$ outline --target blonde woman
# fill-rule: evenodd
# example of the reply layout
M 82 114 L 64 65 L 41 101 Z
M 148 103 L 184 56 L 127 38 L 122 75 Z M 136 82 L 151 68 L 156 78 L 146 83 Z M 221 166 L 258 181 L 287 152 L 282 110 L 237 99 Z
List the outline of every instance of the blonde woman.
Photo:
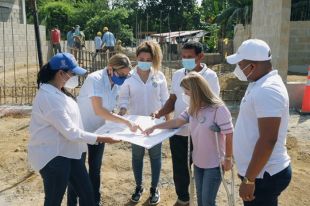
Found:
M 162 54 L 160 47 L 156 42 L 150 41 L 145 41 L 138 46 L 136 53 L 137 65 L 132 74 L 131 78 L 127 80 L 121 88 L 120 95 L 120 114 L 124 115 L 128 110 L 128 114 L 148 116 L 162 107 L 168 98 L 167 82 L 163 73 L 159 71 L 161 66 Z M 160 194 L 158 188 L 157 188 L 159 180 L 161 168 L 161 149 L 162 145 L 158 144 L 149 150 L 152 174 L 152 181 L 150 191 L 149 205 L 154 205 L 158 204 L 160 200 Z M 131 202 L 139 202 L 143 192 L 143 161 L 145 150 L 143 147 L 132 144 L 132 165 L 136 184 L 136 188 L 131 198 Z
M 207 81 L 197 72 L 192 72 L 183 78 L 180 86 L 184 89 L 183 99 L 189 106 L 179 117 L 161 124 L 156 125 L 146 130 L 145 133 L 147 135 L 151 134 L 155 129 L 162 129 L 177 128 L 189 123 L 191 137 L 193 144 L 193 152 L 192 156 L 194 165 L 194 170 L 197 194 L 198 206 L 215 206 L 215 200 L 221 182 L 220 165 L 221 163 L 226 171 L 232 169 L 232 144 L 233 126 L 230 112 L 220 98 L 212 92 Z M 219 155 L 217 149 L 215 133 L 209 128 L 215 124 L 221 128 L 221 132 L 218 138 L 220 154 L 224 159 L 220 161 L 218 157 Z
M 78 105 L 80 110 L 83 122 L 84 128 L 86 131 L 93 132 L 97 130 L 100 126 L 104 125 L 106 120 L 121 123 L 128 127 L 134 132 L 139 128 L 134 123 L 116 114 L 111 113 L 116 108 L 117 99 L 119 92 L 119 88 L 129 76 L 129 72 L 131 71 L 131 64 L 129 58 L 123 54 L 116 54 L 109 59 L 108 67 L 89 74 L 84 83 L 77 98 Z M 95 197 L 96 205 L 99 205 L 100 201 L 100 174 L 104 149 L 105 144 L 101 144 L 97 145 L 88 145 L 88 154 L 89 174 L 93 187 Z M 68 193 L 68 206 L 76 205 L 76 197 L 72 191 Z

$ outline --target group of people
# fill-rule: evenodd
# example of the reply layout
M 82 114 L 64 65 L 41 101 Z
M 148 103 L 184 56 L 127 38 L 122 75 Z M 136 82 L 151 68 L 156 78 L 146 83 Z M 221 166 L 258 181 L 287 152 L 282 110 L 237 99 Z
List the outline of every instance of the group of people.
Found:
M 67 34 L 67 46 L 68 52 L 73 53 L 75 57 L 76 59 L 78 51 L 82 50 L 85 45 L 85 35 L 83 31 L 81 29 L 79 25 L 75 25 L 77 26 L 71 28 L 71 29 Z
M 106 52 L 109 50 L 110 53 L 114 53 L 115 51 L 119 53 L 122 52 L 121 42 L 120 40 L 116 41 L 116 40 L 113 33 L 109 31 L 108 27 L 104 27 L 103 30 L 103 34 L 99 31 L 94 39 L 95 47 L 95 53 L 94 58 L 96 57 L 98 53 L 105 52 Z
M 79 25 L 75 25 L 77 26 L 71 28 L 71 29 L 67 34 L 67 48 L 68 52 L 73 53 L 75 53 L 75 57 L 76 55 L 76 50 L 81 50 L 85 45 L 85 36 L 84 32 L 80 30 L 80 26 Z M 50 39 L 53 50 L 54 55 L 62 52 L 61 43 L 61 32 L 58 27 L 57 25 L 55 26 L 54 26 L 50 33 Z
M 45 196 L 44 206 L 60 206 L 67 187 L 68 189 L 68 205 L 91 206 L 99 205 L 101 197 L 100 190 L 100 173 L 105 143 L 117 143 L 113 138 L 93 134 L 107 120 L 122 124 L 133 132 L 142 132 L 148 136 L 156 129 L 183 128 L 169 140 L 172 158 L 173 177 L 177 199 L 174 206 L 189 205 L 190 201 L 189 188 L 190 180 L 188 160 L 188 149 L 191 150 L 197 194 L 198 206 L 214 206 L 221 181 L 221 169 L 229 171 L 235 161 L 241 182 L 239 192 L 245 206 L 277 206 L 278 197 L 289 184 L 291 177 L 290 159 L 285 146 L 288 121 L 288 97 L 286 89 L 277 71 L 272 68 L 270 48 L 263 40 L 251 39 L 243 42 L 236 54 L 227 57 L 227 63 L 236 64 L 234 74 L 242 81 L 251 82 L 241 102 L 239 114 L 235 127 L 233 125 L 231 115 L 226 105 L 219 97 L 220 89 L 217 74 L 203 63 L 204 56 L 201 43 L 192 41 L 185 43 L 181 52 L 183 68 L 176 71 L 172 77 L 172 87 L 169 95 L 166 78 L 160 70 L 161 66 L 162 54 L 160 46 L 154 41 L 143 41 L 136 49 L 137 66 L 132 68 L 129 58 L 123 54 L 116 54 L 111 57 L 106 68 L 89 74 L 80 90 L 79 96 L 75 99 L 67 90 L 78 86 L 78 75 L 85 75 L 86 71 L 78 65 L 73 56 L 67 53 L 58 53 L 41 69 L 38 75 L 39 92 L 34 100 L 30 126 L 29 159 L 32 168 L 39 172 L 43 180 Z M 155 205 L 160 202 L 159 184 L 162 161 L 162 142 L 148 150 L 151 166 L 151 184 L 149 192 L 149 205 Z M 130 199 L 135 203 L 140 201 L 144 192 L 143 177 L 143 160 L 146 148 L 132 144 L 132 166 L 135 183 Z M 143 131 L 140 126 L 126 119 L 124 114 L 151 116 L 155 118 L 166 117 L 166 122 L 156 125 Z M 86 156 L 88 156 L 88 173 L 85 164 Z M 216 134 L 211 128 L 215 126 L 219 129 Z M 169 118 L 170 112 L 174 112 L 174 119 Z M 117 106 L 119 109 L 118 113 L 113 112 Z

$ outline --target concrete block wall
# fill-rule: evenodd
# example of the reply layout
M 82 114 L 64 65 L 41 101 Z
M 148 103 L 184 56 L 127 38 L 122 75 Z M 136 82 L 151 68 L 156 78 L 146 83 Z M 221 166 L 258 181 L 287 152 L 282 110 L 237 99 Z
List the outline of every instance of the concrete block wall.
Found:
M 273 59 L 272 60 L 273 66 L 278 69 L 279 73 L 284 81 L 286 81 L 288 68 L 288 58 L 290 27 L 290 20 L 291 4 L 291 0 L 253 0 L 253 11 L 251 31 L 251 37 L 261 39 L 267 42 L 270 46 Z
M 18 23 L 23 23 L 22 8 L 22 4 L 21 0 L 0 0 L 0 22 L 4 22 L 11 21 Z
M 237 24 L 234 29 L 234 38 L 233 40 L 234 52 L 236 52 L 238 48 L 242 43 L 243 41 L 251 38 L 251 26 L 249 25 L 244 26 L 241 24 Z
M 293 21 L 291 22 L 290 23 L 290 32 L 289 53 L 289 71 L 294 72 L 300 73 L 304 73 L 306 74 L 308 70 L 307 69 L 310 64 L 310 21 Z
M 28 62 L 30 65 L 34 65 L 38 63 L 37 56 L 37 51 L 35 37 L 34 26 L 29 24 L 28 25 L 20 24 L 12 22 L 0 22 L 0 70 L 6 69 L 10 69 L 14 68 L 14 58 L 15 60 L 15 67 L 22 67 L 26 65 L 28 58 Z M 46 41 L 45 26 L 40 26 L 40 32 L 42 48 L 43 57 L 43 61 L 46 62 L 47 54 L 47 46 Z

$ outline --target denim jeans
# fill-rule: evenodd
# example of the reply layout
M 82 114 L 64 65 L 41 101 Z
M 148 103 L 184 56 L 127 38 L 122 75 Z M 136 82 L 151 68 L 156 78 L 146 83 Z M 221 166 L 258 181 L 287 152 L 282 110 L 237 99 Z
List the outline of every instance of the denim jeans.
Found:
M 244 201 L 244 206 L 277 206 L 278 204 L 278 198 L 280 195 L 282 191 L 284 191 L 289 184 L 291 180 L 292 172 L 290 164 L 288 167 L 278 173 L 273 175 L 274 176 L 270 176 L 270 174 L 266 172 L 264 174 L 263 179 L 256 179 L 255 182 L 255 190 L 254 194 L 255 198 L 253 201 Z M 239 178 L 243 179 L 243 176 Z
M 132 164 L 136 185 L 137 186 L 142 186 L 143 180 L 143 160 L 145 152 L 145 148 L 134 144 L 132 144 Z M 156 188 L 158 184 L 160 176 L 161 166 L 161 153 L 162 145 L 161 143 L 157 145 L 148 150 L 150 158 L 151 166 L 152 178 L 151 187 Z
M 197 198 L 198 206 L 215 206 L 216 204 L 215 200 L 221 183 L 221 178 L 220 169 L 219 167 L 206 169 L 200 168 L 195 165 L 194 168 L 195 179 Z
M 102 161 L 104 150 L 105 144 L 100 144 L 96 145 L 88 145 L 88 156 L 89 172 L 89 176 L 92 184 L 96 206 L 98 206 L 100 202 L 101 195 L 100 194 L 100 186 L 101 180 L 100 176 L 101 170 Z M 68 193 L 67 197 L 68 201 L 68 206 L 76 206 L 77 204 L 77 196 L 74 190 L 70 184 L 68 188 Z M 85 156 L 84 158 L 84 163 L 85 161 Z
M 178 199 L 185 202 L 189 201 L 189 184 L 190 182 L 188 168 L 188 138 L 189 137 L 185 136 L 174 135 L 169 139 L 172 158 L 173 172 L 173 177 L 176 193 L 178 197 Z M 191 152 L 192 150 L 192 143 L 191 145 Z
M 45 197 L 44 206 L 60 206 L 66 189 L 69 182 L 73 186 L 76 192 L 80 198 L 80 206 L 95 206 L 93 191 L 91 183 L 84 163 L 81 159 L 77 160 L 59 156 L 57 156 L 48 163 L 45 167 L 40 170 L 41 177 L 43 178 Z

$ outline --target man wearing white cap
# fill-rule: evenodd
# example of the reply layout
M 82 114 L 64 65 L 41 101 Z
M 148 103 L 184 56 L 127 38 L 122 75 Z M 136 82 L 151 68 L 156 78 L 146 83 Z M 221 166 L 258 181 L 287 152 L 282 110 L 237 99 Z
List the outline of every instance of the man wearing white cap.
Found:
M 242 181 L 239 190 L 239 195 L 243 200 L 245 206 L 274 206 L 278 205 L 278 197 L 285 188 L 289 185 L 291 178 L 291 173 L 290 158 L 287 153 L 286 141 L 289 113 L 289 102 L 287 90 L 282 80 L 277 71 L 272 68 L 271 59 L 272 58 L 270 49 L 266 42 L 258 39 L 250 39 L 243 42 L 238 49 L 237 53 L 227 57 L 228 64 L 237 64 L 234 73 L 239 80 L 250 82 L 245 94 L 241 102 L 240 109 L 235 128 L 233 140 L 234 156 L 237 166 L 239 176 Z

